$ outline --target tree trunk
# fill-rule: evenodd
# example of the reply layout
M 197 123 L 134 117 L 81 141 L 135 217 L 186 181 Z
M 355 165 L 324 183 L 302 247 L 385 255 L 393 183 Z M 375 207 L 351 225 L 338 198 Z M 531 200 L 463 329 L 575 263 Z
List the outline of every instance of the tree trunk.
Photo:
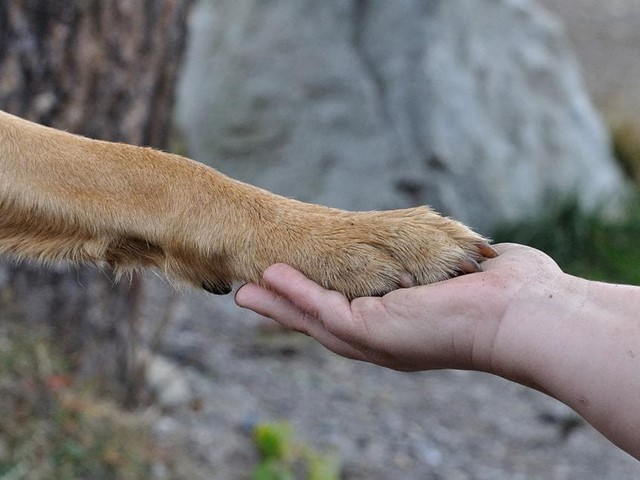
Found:
M 30 120 L 91 137 L 161 148 L 167 146 L 170 129 L 174 90 L 186 39 L 186 19 L 191 0 L 13 0 L 0 3 L 0 108 Z M 45 318 L 52 324 L 57 341 L 66 351 L 76 354 L 81 371 L 96 374 L 96 364 L 104 378 L 125 388 L 120 390 L 126 403 L 134 401 L 136 376 L 131 349 L 134 341 L 142 286 L 139 276 L 116 284 L 110 274 L 91 268 L 72 268 L 61 266 L 47 269 L 7 262 L 0 267 L 0 287 L 5 311 L 25 322 Z

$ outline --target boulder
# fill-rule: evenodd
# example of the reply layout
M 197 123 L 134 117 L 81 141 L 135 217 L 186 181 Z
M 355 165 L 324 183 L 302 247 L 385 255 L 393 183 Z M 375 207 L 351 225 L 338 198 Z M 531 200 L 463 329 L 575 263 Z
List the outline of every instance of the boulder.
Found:
M 608 135 L 586 93 L 578 67 L 559 21 L 529 0 L 272 0 L 264 3 L 247 0 L 200 1 L 192 13 L 190 46 L 178 96 L 177 115 L 190 155 L 234 177 L 295 198 L 342 208 L 363 210 L 397 208 L 425 203 L 488 234 L 497 223 L 535 214 L 553 197 L 574 196 L 587 209 L 610 201 L 625 189 L 625 181 L 611 154 Z

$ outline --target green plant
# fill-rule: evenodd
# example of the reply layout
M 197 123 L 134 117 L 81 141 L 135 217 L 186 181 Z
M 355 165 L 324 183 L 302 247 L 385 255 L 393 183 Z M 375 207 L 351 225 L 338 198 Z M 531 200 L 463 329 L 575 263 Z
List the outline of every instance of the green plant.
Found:
M 338 480 L 341 476 L 341 468 L 339 460 L 335 455 L 327 454 L 322 454 L 315 452 L 307 452 L 308 472 L 308 480 Z
M 289 423 L 282 422 L 267 423 L 259 424 L 254 428 L 253 437 L 257 448 L 262 457 L 266 459 L 285 460 L 292 452 L 292 429 Z
M 335 455 L 318 453 L 308 446 L 298 442 L 294 442 L 291 425 L 285 422 L 260 423 L 254 428 L 253 435 L 255 445 L 261 457 L 261 463 L 254 469 L 252 480 L 293 480 L 297 478 L 304 478 L 308 480 L 338 480 L 340 476 L 340 463 Z
M 640 249 L 638 245 L 640 238 L 640 200 L 635 199 L 619 218 L 608 219 L 598 212 L 584 212 L 575 201 L 561 203 L 557 206 L 548 208 L 545 213 L 536 218 L 525 220 L 516 224 L 504 225 L 495 230 L 493 237 L 496 242 L 508 241 L 525 244 L 539 249 L 548 254 L 568 273 L 596 280 L 633 284 L 640 284 Z

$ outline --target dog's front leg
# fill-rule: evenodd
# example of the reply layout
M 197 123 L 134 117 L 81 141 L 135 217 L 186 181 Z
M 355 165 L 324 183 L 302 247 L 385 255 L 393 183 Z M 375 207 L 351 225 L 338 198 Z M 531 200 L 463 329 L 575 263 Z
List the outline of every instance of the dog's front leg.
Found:
M 426 207 L 386 212 L 346 212 L 294 201 L 233 180 L 208 167 L 182 157 L 149 149 L 88 139 L 40 126 L 0 112 L 0 250 L 36 260 L 105 263 L 119 270 L 144 266 L 156 266 L 172 278 L 183 280 L 214 293 L 228 293 L 234 281 L 258 281 L 265 268 L 278 261 L 291 264 L 326 287 L 336 289 L 350 297 L 384 293 L 398 287 L 428 283 L 478 269 L 476 260 L 494 254 L 484 240 L 459 223 L 441 217 Z
M 235 275 L 225 266 L 227 253 L 237 249 L 236 234 L 248 220 L 242 218 L 248 196 L 238 190 L 234 182 L 211 169 L 185 158 L 145 148 L 92 140 L 35 124 L 0 111 L 0 252 L 44 262 L 67 261 L 82 263 L 107 264 L 119 270 L 142 266 L 156 266 L 172 277 L 184 280 L 218 293 L 226 293 Z

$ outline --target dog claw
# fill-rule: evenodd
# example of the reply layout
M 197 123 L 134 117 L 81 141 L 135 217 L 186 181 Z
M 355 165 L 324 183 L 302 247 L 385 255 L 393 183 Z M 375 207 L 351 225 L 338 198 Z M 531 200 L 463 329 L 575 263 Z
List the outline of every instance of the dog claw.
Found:
M 478 252 L 485 258 L 489 259 L 497 257 L 499 255 L 498 253 L 492 246 L 485 242 L 477 244 Z
M 405 272 L 400 275 L 399 280 L 399 286 L 402 288 L 408 288 L 413 287 L 417 285 L 417 282 L 415 278 L 412 274 L 408 272 Z
M 459 267 L 460 271 L 466 274 L 472 273 L 476 273 L 481 271 L 481 268 L 478 262 L 473 259 L 469 258 L 462 262 Z
M 215 284 L 209 281 L 204 281 L 202 284 L 202 288 L 209 293 L 217 295 L 225 295 L 231 293 L 232 289 L 231 285 L 225 282 Z

